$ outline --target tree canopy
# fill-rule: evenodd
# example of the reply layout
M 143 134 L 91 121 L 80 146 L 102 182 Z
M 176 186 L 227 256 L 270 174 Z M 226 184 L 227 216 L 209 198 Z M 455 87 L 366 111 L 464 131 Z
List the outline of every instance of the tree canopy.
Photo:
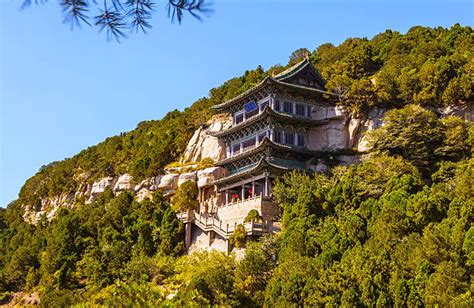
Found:
M 68 23 L 71 27 L 78 27 L 82 25 L 94 26 L 98 28 L 100 32 L 105 31 L 108 39 L 115 39 L 118 41 L 122 38 L 127 37 L 127 32 L 131 33 L 140 31 L 145 33 L 153 27 L 150 22 L 155 12 L 156 5 L 156 1 L 150 0 L 105 0 L 101 1 L 89 0 L 65 0 L 59 2 L 63 14 L 64 22 Z M 211 2 L 204 0 L 166 0 L 167 3 L 166 8 L 168 17 L 172 22 L 177 21 L 180 25 L 186 13 L 201 21 L 203 15 L 209 15 L 212 11 Z M 26 8 L 32 4 L 45 4 L 49 0 L 23 0 L 21 8 Z

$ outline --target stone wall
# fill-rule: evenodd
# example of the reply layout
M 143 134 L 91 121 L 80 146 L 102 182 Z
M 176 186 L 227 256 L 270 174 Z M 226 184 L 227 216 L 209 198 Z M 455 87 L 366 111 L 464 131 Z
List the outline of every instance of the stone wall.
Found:
M 236 224 L 241 224 L 247 216 L 250 211 L 256 209 L 265 221 L 271 221 L 276 213 L 276 208 L 271 202 L 263 200 L 260 198 L 256 198 L 254 199 L 246 200 L 243 202 L 229 205 L 218 208 L 217 213 L 217 218 L 223 222 L 223 225 L 227 224 L 232 225 Z
M 206 232 L 197 227 L 193 223 L 192 227 L 192 231 L 191 244 L 187 251 L 189 254 L 195 251 L 204 250 L 208 251 L 215 250 L 225 253 L 227 253 L 227 244 L 226 239 L 212 231 Z M 209 241 L 211 238 L 210 244 L 209 246 Z

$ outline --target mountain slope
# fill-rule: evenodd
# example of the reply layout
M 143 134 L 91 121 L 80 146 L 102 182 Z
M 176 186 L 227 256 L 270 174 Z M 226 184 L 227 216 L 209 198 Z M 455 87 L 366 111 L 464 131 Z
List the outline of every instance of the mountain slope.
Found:
M 414 27 L 405 34 L 387 31 L 369 39 L 349 39 L 337 47 L 325 43 L 312 52 L 303 49 L 294 51 L 287 66 L 275 66 L 266 71 L 259 67 L 224 83 L 183 111 L 171 111 L 162 120 L 141 122 L 135 130 L 112 137 L 68 159 L 45 166 L 25 183 L 17 200 L 0 211 L 0 303 L 12 297 L 16 291 L 38 292 L 44 306 L 64 306 L 78 303 L 94 305 L 185 305 L 191 302 L 206 305 L 286 306 L 290 305 L 411 306 L 472 306 L 472 279 L 474 242 L 472 181 L 473 177 L 472 144 L 474 133 L 472 124 L 455 117 L 439 119 L 437 115 L 473 106 L 474 36 L 472 28 L 456 25 L 449 29 Z M 35 226 L 23 221 L 24 206 L 28 205 L 34 211 L 44 197 L 53 197 L 76 190 L 83 181 L 90 182 L 101 177 L 129 173 L 138 181 L 163 172 L 164 166 L 180 158 L 192 133 L 212 116 L 211 106 L 222 102 L 250 88 L 265 77 L 282 71 L 308 54 L 327 81 L 327 89 L 338 93 L 342 104 L 355 115 L 363 115 L 375 107 L 394 109 L 387 114 L 386 126 L 374 133 L 375 147 L 370 157 L 359 166 L 334 168 L 331 173 L 311 176 L 296 174 L 288 175 L 275 187 L 275 198 L 283 210 L 283 232 L 279 235 L 247 244 L 247 253 L 241 263 L 217 253 L 203 253 L 183 257 L 182 226 L 167 202 L 158 191 L 152 199 L 139 202 L 127 191 L 115 196 L 109 187 L 89 205 L 78 199 L 75 209 L 61 208 L 50 222 L 43 218 Z
M 278 73 L 307 55 L 327 80 L 327 89 L 339 93 L 343 105 L 356 114 L 362 114 L 374 106 L 389 107 L 397 107 L 414 102 L 426 107 L 437 108 L 445 106 L 461 106 L 473 96 L 474 52 L 474 35 L 471 28 L 455 25 L 451 29 L 418 27 L 411 28 L 405 35 L 388 30 L 375 36 L 371 40 L 355 38 L 348 39 L 340 45 L 336 47 L 331 44 L 323 44 L 311 53 L 305 49 L 296 50 L 291 56 L 289 63 L 284 67 L 277 65 L 265 71 L 260 67 L 246 72 L 243 76 L 229 80 L 222 85 L 210 90 L 210 95 L 197 101 L 183 111 L 170 111 L 162 120 L 141 122 L 135 130 L 108 138 L 104 142 L 86 149 L 69 159 L 43 166 L 37 174 L 27 180 L 20 192 L 19 197 L 21 203 L 33 206 L 38 205 L 41 199 L 47 196 L 52 197 L 77 188 L 79 184 L 77 175 L 86 172 L 90 174 L 89 181 L 105 176 L 111 176 L 129 173 L 138 181 L 144 178 L 162 173 L 162 169 L 166 164 L 178 160 L 194 130 L 209 119 L 212 113 L 209 107 L 229 99 L 247 90 L 267 76 Z

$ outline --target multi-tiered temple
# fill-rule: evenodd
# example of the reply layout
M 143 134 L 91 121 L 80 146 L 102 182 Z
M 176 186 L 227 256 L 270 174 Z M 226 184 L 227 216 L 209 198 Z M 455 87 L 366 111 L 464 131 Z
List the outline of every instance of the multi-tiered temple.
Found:
M 216 164 L 229 170 L 229 175 L 215 182 L 218 191 L 224 194 L 223 205 L 237 203 L 250 198 L 258 200 L 263 205 L 271 199 L 273 180 L 288 170 L 305 170 L 310 169 L 308 163 L 317 153 L 310 148 L 309 132 L 312 128 L 325 124 L 327 120 L 318 120 L 311 118 L 312 108 L 315 104 L 330 103 L 324 90 L 324 80 L 309 62 L 306 60 L 274 77 L 268 77 L 255 87 L 233 99 L 214 107 L 219 112 L 232 114 L 233 126 L 225 131 L 213 134 L 226 144 L 226 158 Z M 271 220 L 274 213 L 273 206 L 259 208 L 264 220 Z
M 201 231 L 208 232 L 209 245 L 214 237 L 213 232 L 227 239 L 237 224 L 242 224 L 250 210 L 257 210 L 263 218 L 263 224 L 246 224 L 246 230 L 249 235 L 271 232 L 271 223 L 277 213 L 277 209 L 272 201 L 272 189 L 275 179 L 290 170 L 315 171 L 316 160 L 335 151 L 325 145 L 328 122 L 338 116 L 335 112 L 335 96 L 324 90 L 325 81 L 307 59 L 276 76 L 266 78 L 253 88 L 226 102 L 213 107 L 217 112 L 230 114 L 232 118 L 231 128 L 211 134 L 226 146 L 226 158 L 215 163 L 227 171 L 224 176 L 216 180 L 210 185 L 200 189 L 201 211 L 194 215 L 194 223 Z

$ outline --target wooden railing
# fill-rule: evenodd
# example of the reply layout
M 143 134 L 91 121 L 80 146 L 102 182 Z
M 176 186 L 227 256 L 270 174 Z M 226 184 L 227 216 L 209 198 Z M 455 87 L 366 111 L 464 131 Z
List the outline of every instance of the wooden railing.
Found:
M 260 199 L 263 199 L 262 193 L 258 194 L 257 196 L 257 194 L 251 197 L 247 198 L 243 200 L 238 199 L 237 201 L 232 202 L 232 201 L 226 204 L 225 204 L 218 206 L 219 208 L 232 206 L 235 205 L 241 205 L 245 203 L 250 203 L 254 201 L 259 202 Z
M 193 222 L 197 226 L 204 231 L 213 231 L 219 234 L 225 238 L 228 238 L 236 230 L 238 225 L 236 222 L 233 224 L 224 223 L 220 220 L 212 216 L 207 215 L 203 215 L 195 211 L 192 212 L 192 217 L 188 217 L 188 213 L 184 212 L 178 214 L 178 218 L 185 223 L 189 223 Z M 248 235 L 260 235 L 264 233 L 270 233 L 272 230 L 272 222 L 264 222 L 262 223 L 250 221 L 252 222 L 242 223 Z

